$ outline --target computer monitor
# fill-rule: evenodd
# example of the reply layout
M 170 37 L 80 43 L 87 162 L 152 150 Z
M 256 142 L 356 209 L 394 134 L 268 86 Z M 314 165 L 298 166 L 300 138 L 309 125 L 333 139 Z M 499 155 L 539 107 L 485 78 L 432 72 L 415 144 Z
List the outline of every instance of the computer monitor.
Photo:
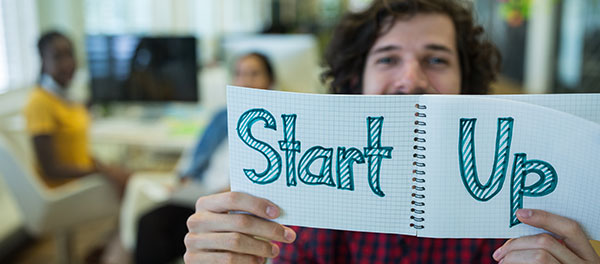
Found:
M 179 36 L 158 37 L 127 35 L 87 35 L 86 40 L 86 46 L 91 83 L 91 97 L 92 103 L 120 102 L 149 102 L 182 101 L 195 102 L 199 101 L 197 76 L 198 72 L 196 41 L 195 37 Z

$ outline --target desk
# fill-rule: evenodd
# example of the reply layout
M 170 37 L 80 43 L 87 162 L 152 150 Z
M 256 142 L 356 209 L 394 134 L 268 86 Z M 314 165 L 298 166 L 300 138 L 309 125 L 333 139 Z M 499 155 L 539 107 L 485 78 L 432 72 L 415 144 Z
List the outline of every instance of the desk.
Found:
M 90 139 L 93 151 L 100 159 L 110 164 L 121 165 L 133 170 L 171 171 L 181 154 L 186 150 L 193 147 L 199 135 L 209 121 L 213 111 L 186 106 L 188 107 L 167 107 L 158 117 L 150 119 L 146 118 L 127 117 L 125 114 L 118 117 L 100 118 L 94 120 L 90 131 Z
M 194 144 L 200 129 L 205 124 L 198 124 L 190 127 L 189 133 L 176 133 L 173 125 L 169 122 L 161 120 L 154 122 L 148 122 L 126 119 L 110 118 L 112 119 L 104 119 L 94 120 L 91 130 L 91 138 L 92 144 L 104 144 L 141 147 L 166 151 L 179 152 Z

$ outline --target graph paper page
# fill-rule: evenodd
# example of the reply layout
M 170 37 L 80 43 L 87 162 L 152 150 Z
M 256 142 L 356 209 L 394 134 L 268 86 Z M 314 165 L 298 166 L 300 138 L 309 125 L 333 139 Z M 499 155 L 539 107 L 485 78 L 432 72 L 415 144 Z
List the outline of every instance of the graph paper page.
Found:
M 419 232 L 419 236 L 433 237 L 478 238 L 506 238 L 534 234 L 542 231 L 522 224 L 511 225 L 511 209 L 515 204 L 511 193 L 519 194 L 512 190 L 510 186 L 525 187 L 535 184 L 540 178 L 535 172 L 527 174 L 523 185 L 512 185 L 513 181 L 519 183 L 518 176 L 513 180 L 512 174 L 521 175 L 515 162 L 518 154 L 526 154 L 524 161 L 532 161 L 530 165 L 545 163 L 539 167 L 530 167 L 530 171 L 542 171 L 548 163 L 557 174 L 554 190 L 544 195 L 538 188 L 539 195 L 522 196 L 522 208 L 541 209 L 576 220 L 592 239 L 600 240 L 600 203 L 590 201 L 600 201 L 600 164 L 597 160 L 600 147 L 600 125 L 587 120 L 597 120 L 597 114 L 584 111 L 586 100 L 567 101 L 578 97 L 556 95 L 552 96 L 531 96 L 519 97 L 520 101 L 542 101 L 545 107 L 508 100 L 482 97 L 448 96 L 425 96 L 420 99 L 428 106 L 427 142 L 427 171 L 425 228 Z M 506 145 L 510 145 L 504 181 L 496 184 L 501 187 L 495 195 L 491 196 L 493 188 L 472 194 L 466 190 L 469 183 L 464 183 L 462 177 L 472 179 L 467 169 L 461 175 L 461 168 L 467 168 L 471 148 L 474 152 L 477 175 L 481 184 L 485 184 L 492 174 L 493 168 L 502 168 L 494 160 Z M 512 137 L 509 144 L 499 137 L 506 144 L 497 143 L 498 130 L 502 131 L 499 118 L 512 118 Z M 573 115 L 548 108 L 553 106 L 556 101 L 557 108 L 570 109 L 586 120 Z M 469 124 L 473 124 L 473 144 L 470 148 L 468 144 Z M 591 101 L 587 108 L 597 107 L 598 101 Z M 553 181 L 544 182 L 546 187 L 552 185 Z M 506 125 L 509 119 L 503 119 L 501 124 Z M 461 166 L 460 160 L 466 161 Z
M 414 229 L 410 227 L 412 156 L 415 104 L 420 96 L 353 96 L 301 94 L 232 87 L 228 87 L 228 109 L 231 189 L 269 199 L 282 208 L 284 214 L 275 221 L 285 224 L 322 228 L 415 235 Z M 295 115 L 295 140 L 300 143 L 299 151 L 295 153 L 294 169 L 295 173 L 295 185 L 288 184 L 286 152 L 282 150 L 279 142 L 284 140 L 284 123 L 282 115 Z M 313 147 L 330 150 L 331 165 L 324 165 L 326 158 L 316 159 L 307 169 L 316 175 L 324 171 L 330 171 L 332 181 L 314 184 L 315 177 L 302 179 L 300 175 L 302 158 Z M 385 148 L 391 147 L 390 158 L 381 158 L 379 165 L 369 166 L 369 159 L 365 149 L 369 146 L 368 127 L 369 117 L 376 119 L 382 117 L 380 129 L 381 134 L 378 140 L 372 138 L 372 143 L 381 147 L 380 154 L 384 156 Z M 352 162 L 354 190 L 348 188 L 347 180 L 340 181 L 337 177 L 340 150 L 355 149 L 354 154 L 361 153 L 364 163 Z M 256 183 L 244 170 L 253 169 L 256 174 L 266 172 L 271 158 L 275 164 L 280 159 L 281 167 L 279 173 L 266 174 L 256 182 L 271 177 L 268 183 Z M 378 188 L 373 189 L 368 178 L 369 170 L 380 168 Z M 265 118 L 254 122 L 250 129 L 245 128 L 257 117 Z M 272 124 L 271 128 L 265 128 L 266 120 Z M 248 139 L 250 135 L 264 144 Z M 261 151 L 251 148 L 250 145 L 257 146 Z
M 574 94 L 543 94 L 527 95 L 523 94 L 517 95 L 481 95 L 481 97 L 485 97 L 510 100 L 533 104 L 546 107 L 580 117 L 593 122 L 600 124 L 600 93 Z

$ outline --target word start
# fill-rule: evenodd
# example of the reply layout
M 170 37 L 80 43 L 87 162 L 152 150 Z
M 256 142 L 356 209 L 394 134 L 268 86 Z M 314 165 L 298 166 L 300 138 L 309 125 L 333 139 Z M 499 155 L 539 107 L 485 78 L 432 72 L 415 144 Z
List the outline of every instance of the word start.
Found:
M 392 159 L 392 146 L 381 146 L 381 134 L 383 122 L 383 117 L 367 117 L 368 133 L 368 143 L 363 152 L 356 148 L 338 147 L 336 163 L 337 171 L 336 177 L 338 185 L 334 182 L 332 172 L 332 164 L 333 148 L 327 148 L 320 146 L 314 146 L 310 148 L 301 156 L 297 170 L 298 178 L 304 183 L 310 185 L 325 185 L 344 190 L 354 190 L 353 163 L 362 164 L 366 162 L 368 166 L 368 182 L 373 193 L 381 197 L 385 196 L 381 189 L 380 182 L 380 167 L 383 159 Z M 257 184 L 268 184 L 274 182 L 280 177 L 282 164 L 281 157 L 272 146 L 255 138 L 251 132 L 251 128 L 255 122 L 261 121 L 265 123 L 264 128 L 276 130 L 276 121 L 272 114 L 264 109 L 251 109 L 242 114 L 237 123 L 237 133 L 239 137 L 245 144 L 261 153 L 267 159 L 267 167 L 264 172 L 258 173 L 253 169 L 242 169 L 248 179 Z M 296 186 L 296 154 L 301 148 L 301 142 L 295 139 L 296 114 L 282 114 L 284 126 L 284 139 L 278 142 L 280 150 L 284 151 L 286 160 L 286 180 L 287 186 Z M 319 159 L 323 160 L 318 174 L 313 173 L 309 169 L 313 163 Z

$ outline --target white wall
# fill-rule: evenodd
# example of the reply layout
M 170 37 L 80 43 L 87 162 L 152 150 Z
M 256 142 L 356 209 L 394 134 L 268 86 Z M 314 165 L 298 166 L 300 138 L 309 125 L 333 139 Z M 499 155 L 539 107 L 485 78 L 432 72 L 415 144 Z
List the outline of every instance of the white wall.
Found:
M 533 0 L 530 17 L 528 23 L 527 39 L 525 57 L 525 88 L 528 93 L 545 93 L 550 92 L 552 85 L 554 68 L 553 57 L 555 41 L 554 21 L 556 20 L 556 5 L 555 1 L 541 0 Z
M 78 0 L 36 0 L 37 8 L 37 14 L 40 32 L 44 32 L 50 30 L 59 30 L 68 35 L 75 44 L 76 49 L 75 49 L 78 66 L 85 67 L 86 61 L 84 46 L 83 44 L 85 39 L 84 6 L 84 1 Z

